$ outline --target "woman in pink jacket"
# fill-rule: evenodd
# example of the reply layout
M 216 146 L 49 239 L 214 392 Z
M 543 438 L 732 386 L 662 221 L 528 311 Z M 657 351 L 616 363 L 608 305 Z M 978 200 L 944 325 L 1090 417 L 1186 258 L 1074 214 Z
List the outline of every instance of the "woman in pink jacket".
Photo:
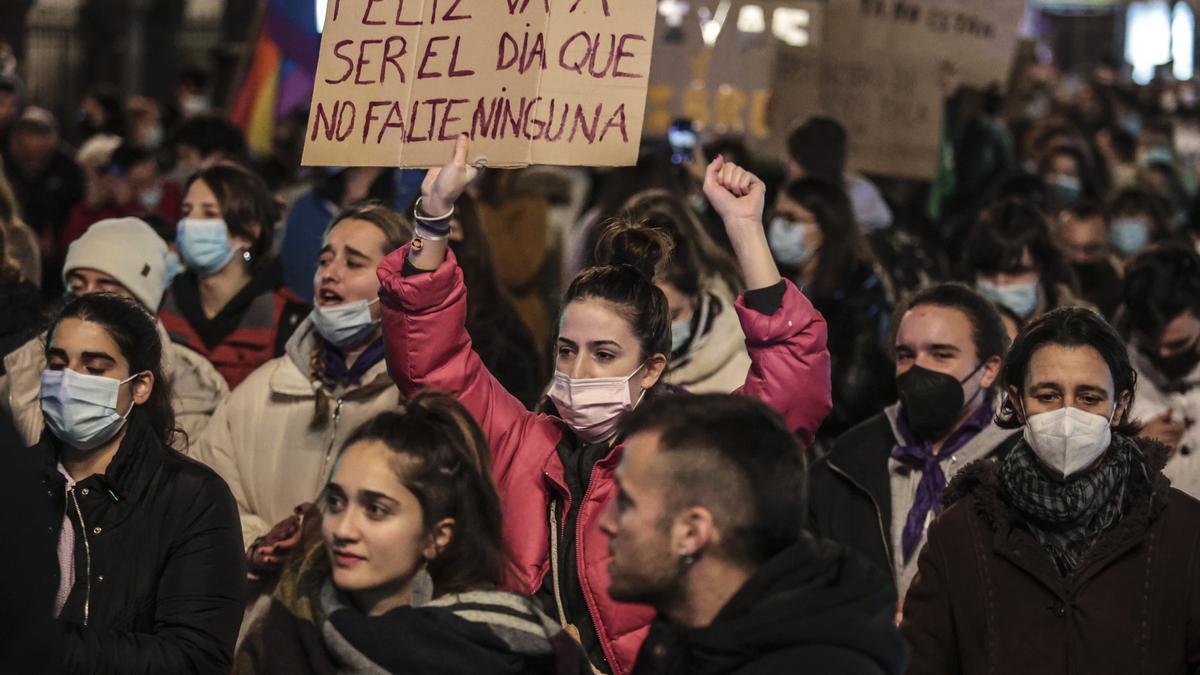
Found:
M 548 393 L 556 415 L 531 414 L 498 383 L 473 352 L 471 340 L 464 327 L 467 288 L 446 241 L 453 204 L 477 171 L 466 164 L 468 140 L 459 138 L 452 162 L 427 174 L 416 210 L 417 226 L 413 242 L 386 257 L 378 268 L 387 363 L 393 379 L 406 397 L 425 387 L 453 393 L 476 417 L 487 435 L 493 457 L 493 472 L 503 506 L 505 539 L 511 555 L 506 582 L 507 589 L 537 596 L 547 611 L 580 639 L 596 671 L 628 674 L 654 614 L 649 607 L 617 603 L 608 598 L 608 547 L 598 528 L 599 517 L 616 492 L 612 474 L 622 455 L 622 440 L 617 433 L 619 419 L 647 394 L 653 396 L 666 368 L 671 343 L 668 301 L 652 280 L 653 269 L 669 252 L 669 243 L 637 226 L 617 225 L 606 239 L 608 265 L 586 269 L 570 283 L 559 324 L 554 381 Z M 807 443 L 831 407 L 830 376 L 825 321 L 795 286 L 778 275 L 762 227 L 763 182 L 736 165 L 717 159 L 707 167 L 704 192 L 724 222 L 749 290 L 735 304 L 753 364 L 740 391 L 773 405 Z

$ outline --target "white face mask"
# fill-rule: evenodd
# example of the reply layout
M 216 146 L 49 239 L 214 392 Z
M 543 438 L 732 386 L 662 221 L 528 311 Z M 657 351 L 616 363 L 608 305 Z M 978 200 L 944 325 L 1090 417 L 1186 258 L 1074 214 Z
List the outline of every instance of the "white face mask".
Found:
M 69 369 L 59 370 L 47 370 L 42 371 L 40 398 L 40 404 L 48 427 L 55 436 L 72 447 L 82 450 L 92 450 L 111 440 L 123 427 L 133 407 L 132 400 L 129 409 L 123 415 L 117 413 L 117 402 L 120 386 L 138 377 L 141 373 L 135 374 L 124 380 L 79 373 Z
M 561 418 L 583 441 L 590 443 L 608 439 L 614 432 L 621 415 L 636 406 L 631 400 L 628 383 L 646 364 L 642 364 L 628 376 L 620 377 L 573 379 L 565 373 L 556 371 L 548 396 L 554 403 Z M 638 403 L 645 394 L 644 389 Z
M 360 344 L 372 333 L 379 324 L 379 320 L 372 318 L 369 306 L 379 301 L 377 298 L 371 301 L 359 300 L 331 306 L 317 306 L 312 310 L 310 317 L 317 332 L 326 340 L 338 348 L 345 348 Z
M 770 223 L 767 229 L 769 248 L 779 262 L 790 267 L 802 267 L 812 259 L 816 252 L 813 248 L 809 247 L 805 241 L 809 228 L 814 226 L 804 223 L 793 222 L 782 216 L 776 216 Z
M 1042 462 L 1065 477 L 1069 477 L 1090 467 L 1109 447 L 1111 440 L 1111 416 L 1107 418 L 1072 407 L 1065 407 L 1053 411 L 1027 416 L 1024 434 L 1024 438 Z

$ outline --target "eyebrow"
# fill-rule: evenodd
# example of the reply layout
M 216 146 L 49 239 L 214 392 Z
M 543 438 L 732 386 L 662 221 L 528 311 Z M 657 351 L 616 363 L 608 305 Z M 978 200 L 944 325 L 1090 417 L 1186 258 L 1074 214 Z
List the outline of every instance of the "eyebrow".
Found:
M 605 346 L 612 346 L 620 349 L 621 347 L 620 343 L 612 340 L 597 340 L 589 342 L 589 346 L 594 349 Z
M 81 354 L 85 361 L 97 359 L 106 360 L 115 363 L 117 359 L 104 352 L 85 351 Z
M 370 256 L 348 245 L 344 247 L 348 256 L 353 256 L 368 259 L 370 258 Z
M 929 345 L 929 349 L 934 350 L 945 350 L 949 351 L 962 352 L 961 348 L 953 344 L 941 343 L 936 344 Z
M 385 501 L 398 504 L 398 500 L 386 494 L 380 492 L 369 490 L 361 490 L 360 493 L 362 497 L 369 501 Z

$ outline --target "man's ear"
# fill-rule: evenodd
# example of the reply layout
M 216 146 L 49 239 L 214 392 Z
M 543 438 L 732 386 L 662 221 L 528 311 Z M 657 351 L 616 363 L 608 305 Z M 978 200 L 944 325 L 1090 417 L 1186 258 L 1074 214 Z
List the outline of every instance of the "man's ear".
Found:
M 986 389 L 990 388 L 996 381 L 999 376 L 1002 363 L 1002 359 L 998 356 L 993 356 L 986 361 L 982 369 L 982 376 L 980 380 L 980 384 L 981 388 Z
M 707 508 L 700 506 L 693 506 L 679 513 L 672 524 L 671 540 L 673 552 L 680 557 L 689 556 L 693 558 L 699 558 L 705 551 L 710 550 L 720 542 L 720 534 L 715 525 L 712 513 Z

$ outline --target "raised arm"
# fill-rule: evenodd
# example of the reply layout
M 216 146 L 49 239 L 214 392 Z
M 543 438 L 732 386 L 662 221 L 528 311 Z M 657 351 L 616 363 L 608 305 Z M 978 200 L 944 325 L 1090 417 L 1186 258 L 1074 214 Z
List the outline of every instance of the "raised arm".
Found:
M 451 161 L 442 167 L 429 170 L 422 183 L 422 195 L 417 208 L 417 239 L 421 240 L 421 247 L 410 252 L 408 259 L 417 270 L 435 271 L 445 260 L 448 247 L 449 221 L 454 204 L 478 173 L 477 169 L 467 164 L 470 139 L 463 133 L 457 139 Z
M 745 383 L 737 392 L 756 397 L 775 408 L 806 443 L 810 443 L 832 406 L 830 371 L 826 324 L 822 316 L 793 284 L 781 277 L 770 250 L 762 223 L 766 187 L 761 180 L 748 171 L 719 157 L 709 163 L 705 173 L 704 192 L 722 219 L 737 258 L 748 290 L 738 299 L 735 308 L 739 315 L 752 363 Z
M 740 266 L 747 290 L 753 291 L 774 286 L 782 280 L 769 247 L 762 221 L 765 197 L 765 186 L 759 177 L 719 156 L 707 165 L 703 188 L 704 193 L 722 220 Z
M 481 424 L 493 455 L 493 471 L 499 480 L 509 470 L 520 453 L 523 467 L 543 461 L 561 436 L 561 427 L 549 418 L 532 414 L 494 378 L 474 351 L 466 327 L 467 293 L 462 273 L 438 230 L 448 231 L 450 209 L 477 171 L 466 165 L 468 142 L 465 136 L 458 139 L 452 161 L 442 168 L 430 171 L 423 184 L 415 242 L 389 254 L 378 266 L 382 318 L 388 371 L 404 396 L 410 396 L 425 387 L 453 394 Z M 421 215 L 446 216 L 444 226 L 437 221 L 422 222 Z

